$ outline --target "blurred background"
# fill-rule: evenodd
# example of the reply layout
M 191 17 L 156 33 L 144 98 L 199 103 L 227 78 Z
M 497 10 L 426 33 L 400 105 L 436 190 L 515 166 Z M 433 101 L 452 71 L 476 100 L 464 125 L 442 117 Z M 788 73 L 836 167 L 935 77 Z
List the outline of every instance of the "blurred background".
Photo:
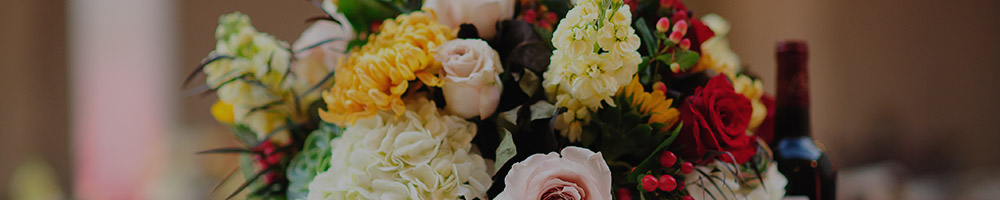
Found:
M 303 0 L 16 0 L 0 2 L 0 189 L 0 199 L 220 199 L 236 185 L 225 183 L 217 194 L 211 191 L 236 165 L 235 157 L 212 155 L 193 155 L 198 150 L 236 145 L 235 138 L 212 118 L 208 110 L 215 97 L 186 94 L 180 87 L 182 80 L 214 47 L 214 33 L 218 15 L 234 11 L 248 13 L 257 29 L 291 42 L 306 28 L 306 19 L 322 13 Z M 995 79 L 1000 73 L 1000 1 L 980 0 L 933 1 L 929 0 L 851 0 L 825 1 L 777 0 L 684 0 L 697 16 L 716 12 L 731 22 L 730 44 L 750 70 L 763 78 L 767 90 L 773 94 L 775 83 L 774 44 L 781 39 L 805 39 L 810 45 L 813 135 L 823 144 L 840 170 L 839 199 L 994 199 L 1000 196 L 1000 155 L 1000 84 Z

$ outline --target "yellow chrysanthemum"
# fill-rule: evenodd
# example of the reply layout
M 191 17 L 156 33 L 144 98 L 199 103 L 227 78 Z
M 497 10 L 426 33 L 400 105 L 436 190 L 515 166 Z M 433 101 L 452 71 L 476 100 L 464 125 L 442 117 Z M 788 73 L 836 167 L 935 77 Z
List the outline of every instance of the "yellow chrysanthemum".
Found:
M 764 93 L 763 85 L 760 80 L 755 80 L 746 75 L 741 74 L 736 76 L 733 80 L 734 91 L 742 95 L 751 101 L 752 110 L 751 118 L 747 129 L 754 132 L 767 115 L 767 107 L 760 101 Z
M 436 22 L 433 14 L 418 11 L 409 14 L 401 15 L 394 19 L 385 20 L 380 28 L 381 32 L 370 36 L 369 43 L 354 51 L 346 60 L 343 66 L 336 71 L 334 87 L 323 93 L 323 98 L 327 104 L 327 111 L 320 110 L 320 116 L 323 120 L 340 125 L 352 124 L 359 119 L 371 117 L 383 110 L 392 110 L 397 115 L 402 115 L 406 110 L 401 96 L 408 90 L 410 82 L 419 78 L 425 85 L 436 86 L 441 83 L 436 74 L 440 69 L 440 64 L 433 58 L 435 46 L 455 37 L 449 28 Z
M 644 115 L 648 114 L 651 115 L 647 123 L 663 123 L 667 125 L 664 129 L 671 127 L 678 121 L 679 113 L 677 109 L 669 107 L 673 104 L 673 99 L 667 99 L 663 91 L 655 90 L 652 92 L 645 92 L 637 77 L 634 77 L 628 85 L 618 91 L 617 95 L 625 95 L 632 98 L 631 104 L 639 106 L 640 113 Z

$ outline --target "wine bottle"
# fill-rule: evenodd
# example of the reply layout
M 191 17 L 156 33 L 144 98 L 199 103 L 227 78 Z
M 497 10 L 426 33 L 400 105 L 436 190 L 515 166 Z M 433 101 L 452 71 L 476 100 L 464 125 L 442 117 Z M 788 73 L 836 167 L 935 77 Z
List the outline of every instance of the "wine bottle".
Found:
M 775 155 L 779 171 L 789 180 L 785 190 L 788 197 L 807 197 L 814 200 L 834 200 L 836 193 L 836 170 L 831 163 L 827 154 L 822 151 L 811 136 L 810 103 L 808 81 L 808 52 L 806 43 L 802 41 L 783 41 L 778 43 L 776 48 L 777 56 L 778 85 L 775 116 Z

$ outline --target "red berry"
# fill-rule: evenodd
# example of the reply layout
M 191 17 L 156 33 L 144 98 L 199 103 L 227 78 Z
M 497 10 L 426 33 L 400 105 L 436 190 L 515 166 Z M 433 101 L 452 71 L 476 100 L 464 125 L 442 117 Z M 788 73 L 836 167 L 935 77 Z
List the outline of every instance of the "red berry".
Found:
M 670 27 L 670 21 L 669 19 L 665 17 L 661 17 L 657 22 L 655 26 L 656 30 L 659 32 L 664 32 L 664 33 L 668 31 Z
M 619 188 L 616 192 L 617 199 L 622 200 L 630 200 L 632 199 L 632 195 L 630 190 L 625 188 Z
M 658 187 L 661 191 L 665 191 L 667 192 L 672 191 L 676 188 L 677 184 L 675 178 L 669 175 L 661 175 L 658 181 L 659 183 Z
M 670 34 L 669 33 L 668 40 L 671 42 L 675 44 L 679 43 L 682 39 L 684 35 L 684 33 L 677 31 L 675 31 Z
M 663 151 L 659 157 L 659 161 L 662 166 L 666 168 L 672 167 L 676 162 L 677 158 L 675 154 L 669 151 Z
M 682 48 L 684 50 L 689 50 L 691 45 L 691 41 L 689 39 L 685 38 L 684 39 L 683 38 L 679 44 L 680 48 Z
M 694 198 L 690 196 L 686 196 L 681 199 L 683 200 L 694 200 Z
M 528 9 L 530 10 L 526 10 L 523 15 L 524 21 L 528 22 L 529 23 L 535 23 L 537 16 L 536 12 L 534 10 Z
M 650 192 L 654 191 L 658 186 L 658 182 L 657 178 L 651 175 L 646 175 L 641 179 L 643 189 Z
M 681 170 L 684 174 L 688 174 L 692 172 L 694 167 L 692 163 L 688 162 L 685 162 L 681 164 Z

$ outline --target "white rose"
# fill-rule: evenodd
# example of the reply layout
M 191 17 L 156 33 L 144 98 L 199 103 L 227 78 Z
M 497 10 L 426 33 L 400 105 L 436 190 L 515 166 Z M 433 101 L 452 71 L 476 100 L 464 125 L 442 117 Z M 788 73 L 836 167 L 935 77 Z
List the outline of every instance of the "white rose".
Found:
M 444 83 L 442 88 L 446 103 L 445 109 L 451 113 L 466 118 L 478 116 L 483 120 L 493 114 L 499 102 L 502 90 L 502 86 L 498 74 L 503 71 L 497 52 L 481 39 L 458 39 L 443 43 L 437 50 L 435 59 L 441 62 L 445 72 Z
M 439 23 L 454 28 L 458 28 L 460 24 L 468 23 L 473 24 L 477 29 L 480 36 L 486 39 L 492 39 L 496 33 L 496 23 L 513 17 L 515 6 L 515 0 L 427 0 L 423 5 L 423 9 L 433 10 L 437 17 Z

